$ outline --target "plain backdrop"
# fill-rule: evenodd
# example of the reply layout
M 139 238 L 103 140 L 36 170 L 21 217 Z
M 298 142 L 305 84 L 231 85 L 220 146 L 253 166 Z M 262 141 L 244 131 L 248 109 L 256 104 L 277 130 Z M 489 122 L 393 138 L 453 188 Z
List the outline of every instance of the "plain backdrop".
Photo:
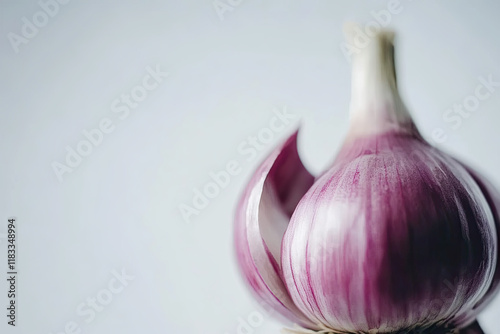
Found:
M 18 218 L 18 270 L 17 327 L 6 325 L 7 281 L 0 282 L 0 333 L 46 334 L 51 333 L 180 333 L 232 334 L 242 332 L 242 321 L 254 320 L 248 334 L 277 333 L 283 325 L 257 306 L 240 277 L 235 262 L 232 244 L 232 221 L 236 201 L 254 169 L 267 153 L 300 125 L 299 151 L 308 169 L 317 174 L 332 160 L 347 130 L 350 89 L 350 63 L 340 48 L 344 41 L 342 26 L 346 21 L 373 22 L 380 11 L 388 10 L 388 1 L 286 1 L 282 0 L 160 1 L 94 1 L 72 0 L 66 3 L 4 0 L 0 2 L 0 129 L 1 137 L 0 260 L 5 270 L 7 217 Z M 500 86 L 466 116 L 452 122 L 443 118 L 448 109 L 471 99 L 482 78 L 500 81 L 499 1 L 400 1 L 397 14 L 392 14 L 387 23 L 397 31 L 397 67 L 401 93 L 424 137 L 479 169 L 500 186 L 500 111 Z M 202 209 L 184 220 L 179 208 L 191 203 L 211 180 L 211 173 L 222 171 L 230 161 L 237 161 L 241 171 L 211 197 Z M 500 297 L 480 317 L 488 334 L 499 334 Z M 271 134 L 266 129 L 277 111 L 294 115 L 282 129 Z M 253 154 L 242 154 L 241 147 L 264 130 L 263 140 Z M 133 93 L 137 101 L 128 108 L 123 99 Z M 113 278 L 123 271 L 128 277 L 121 282 Z M 438 142 L 432 139 L 435 129 L 443 134 Z M 71 151 L 85 152 L 79 161 Z M 95 144 L 85 144 L 90 132 Z M 93 129 L 105 129 L 100 138 Z M 156 71 L 156 81 L 147 75 Z

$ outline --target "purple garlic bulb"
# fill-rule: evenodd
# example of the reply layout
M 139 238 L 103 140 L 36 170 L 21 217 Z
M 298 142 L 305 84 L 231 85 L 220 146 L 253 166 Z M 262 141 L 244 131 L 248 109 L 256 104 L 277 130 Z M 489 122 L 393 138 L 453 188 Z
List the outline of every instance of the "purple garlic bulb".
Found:
M 297 132 L 271 153 L 257 169 L 246 188 L 237 208 L 234 233 L 238 264 L 245 279 L 257 298 L 271 307 L 280 315 L 297 326 L 289 333 L 443 333 L 451 331 L 465 333 L 482 333 L 476 318 L 498 291 L 500 279 L 498 238 L 500 231 L 500 193 L 479 173 L 426 142 L 419 133 L 398 92 L 394 62 L 393 32 L 381 31 L 353 59 L 352 89 L 349 132 L 333 164 L 318 177 L 312 176 L 301 163 L 296 146 Z

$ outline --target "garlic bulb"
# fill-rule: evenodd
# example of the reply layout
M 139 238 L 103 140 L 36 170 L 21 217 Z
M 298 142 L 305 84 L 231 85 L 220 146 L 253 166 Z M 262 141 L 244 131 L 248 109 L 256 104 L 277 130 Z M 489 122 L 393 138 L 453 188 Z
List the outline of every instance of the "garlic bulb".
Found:
M 393 32 L 381 31 L 353 60 L 353 68 L 350 130 L 333 164 L 320 177 L 314 178 L 301 163 L 296 146 L 297 132 L 268 156 L 253 175 L 239 203 L 236 214 L 234 235 L 238 262 L 244 277 L 256 296 L 299 327 L 292 333 L 429 333 L 461 330 L 470 333 L 482 333 L 475 317 L 498 291 L 500 279 L 498 238 L 500 231 L 500 193 L 480 174 L 427 143 L 420 134 L 398 93 L 394 62 Z

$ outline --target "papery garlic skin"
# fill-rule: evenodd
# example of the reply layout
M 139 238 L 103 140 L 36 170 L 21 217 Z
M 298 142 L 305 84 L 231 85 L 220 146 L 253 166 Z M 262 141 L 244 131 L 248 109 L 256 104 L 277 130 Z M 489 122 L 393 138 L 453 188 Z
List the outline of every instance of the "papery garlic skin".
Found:
M 486 292 L 491 282 L 496 264 L 496 239 L 492 213 L 479 187 L 461 165 L 413 136 L 389 133 L 355 140 L 343 148 L 333 167 L 318 179 L 298 204 L 283 239 L 282 269 L 286 284 L 295 303 L 304 314 L 327 327 L 346 332 L 369 331 L 375 329 L 381 332 L 388 332 L 436 325 L 451 321 L 454 316 L 472 308 Z
M 281 146 L 275 149 L 260 166 L 250 181 L 238 204 L 235 222 L 234 237 L 238 263 L 246 281 L 259 301 L 264 302 L 278 312 L 283 317 L 306 328 L 317 329 L 316 325 L 303 315 L 291 299 L 282 279 L 279 255 L 271 250 L 281 247 L 281 239 L 286 229 L 292 212 L 298 202 L 313 183 L 314 179 L 301 163 L 298 154 L 296 144 L 297 132 Z M 279 240 L 272 237 L 279 234 Z
M 297 132 L 275 149 L 259 167 L 248 184 L 237 208 L 234 235 L 238 263 L 245 279 L 258 299 L 268 304 L 286 319 L 301 326 L 305 333 L 311 330 L 323 333 L 354 333 L 439 332 L 464 329 L 463 334 L 474 334 L 481 330 L 475 319 L 500 289 L 499 247 L 500 227 L 500 194 L 483 176 L 427 143 L 420 134 L 398 92 L 394 61 L 393 32 L 382 31 L 354 58 L 349 132 L 332 165 L 316 179 L 303 166 L 296 148 Z

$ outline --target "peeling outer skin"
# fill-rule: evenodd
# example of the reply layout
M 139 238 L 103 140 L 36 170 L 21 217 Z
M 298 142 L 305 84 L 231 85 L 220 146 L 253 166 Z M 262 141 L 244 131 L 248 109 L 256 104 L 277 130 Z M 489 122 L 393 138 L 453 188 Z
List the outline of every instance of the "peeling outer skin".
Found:
M 485 296 L 476 304 L 471 312 L 456 320 L 458 327 L 467 326 L 476 319 L 477 315 L 483 311 L 500 291 L 500 246 L 498 246 L 498 242 L 500 239 L 500 192 L 482 175 L 468 166 L 462 164 L 476 182 L 483 193 L 489 205 L 493 215 L 496 229 L 497 243 L 497 257 L 496 268 L 493 280 Z M 471 332 L 471 334 L 475 334 L 477 332 Z
M 237 208 L 235 220 L 234 239 L 238 264 L 246 281 L 250 286 L 253 293 L 262 301 L 266 303 L 287 319 L 305 328 L 315 329 L 319 328 L 306 318 L 293 302 L 283 282 L 279 258 L 282 238 L 292 212 L 300 199 L 313 183 L 314 178 L 306 169 L 300 160 L 297 149 L 298 129 L 285 143 L 274 150 L 257 169 L 245 190 Z
M 311 321 L 342 332 L 367 332 L 374 330 L 384 333 L 413 328 L 419 324 L 436 325 L 450 323 L 455 315 L 473 307 L 485 295 L 494 274 L 494 263 L 497 251 L 493 231 L 492 214 L 478 185 L 460 164 L 411 135 L 387 133 L 354 141 L 342 149 L 333 167 L 316 181 L 297 206 L 284 237 L 282 247 L 282 270 L 286 285 L 295 304 Z

